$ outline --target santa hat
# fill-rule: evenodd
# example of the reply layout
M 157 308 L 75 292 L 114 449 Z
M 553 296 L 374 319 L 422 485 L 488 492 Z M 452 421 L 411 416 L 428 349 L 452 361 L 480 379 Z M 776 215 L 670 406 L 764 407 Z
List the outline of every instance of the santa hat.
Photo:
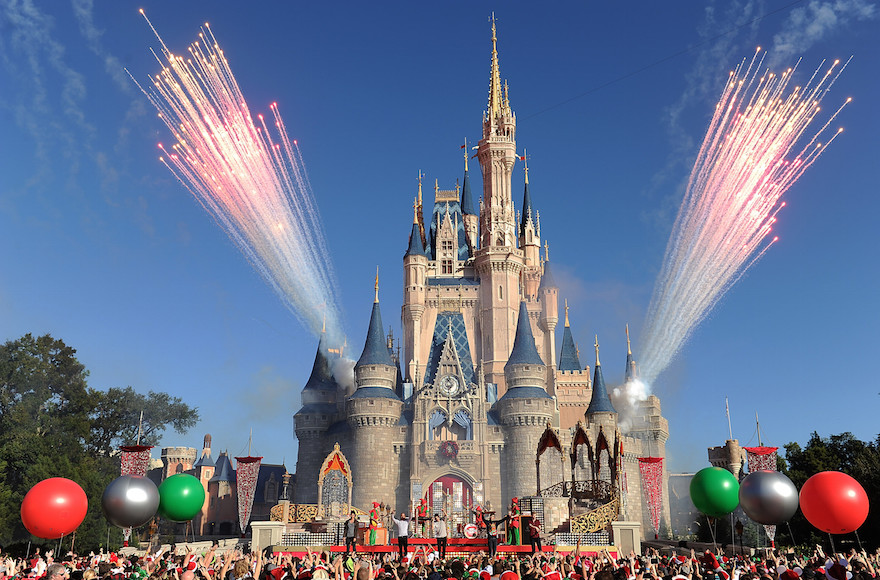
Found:
M 729 580 L 729 575 L 719 564 L 717 559 L 714 554 L 707 550 L 704 555 L 702 560 L 710 569 L 723 578 L 723 580 Z
M 793 569 L 789 569 L 784 566 L 777 566 L 777 574 L 780 580 L 799 580 L 802 573 L 801 569 L 797 567 Z
M 562 580 L 562 576 L 558 570 L 553 570 L 543 575 L 543 580 Z
M 852 572 L 848 571 L 847 568 L 849 564 L 846 559 L 841 558 L 838 562 L 834 562 L 830 559 L 826 561 L 824 568 L 825 575 L 828 580 L 850 580 L 853 576 Z
M 681 574 L 673 575 L 671 580 L 690 580 L 688 577 Z

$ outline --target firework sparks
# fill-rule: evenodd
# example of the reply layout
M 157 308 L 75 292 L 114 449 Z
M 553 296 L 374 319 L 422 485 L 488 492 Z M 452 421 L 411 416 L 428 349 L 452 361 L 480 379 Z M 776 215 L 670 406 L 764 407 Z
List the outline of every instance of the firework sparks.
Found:
M 778 75 L 768 72 L 760 75 L 764 56 L 759 49 L 751 60 L 746 59 L 732 72 L 719 101 L 698 155 L 667 247 L 663 265 L 654 290 L 642 336 L 641 379 L 649 385 L 665 369 L 693 331 L 726 292 L 778 239 L 770 236 L 777 214 L 785 204 L 779 199 L 819 157 L 842 130 L 828 131 L 829 126 L 850 99 L 838 108 L 812 137 L 807 138 L 807 130 L 820 112 L 819 103 L 846 66 L 836 61 L 826 70 L 824 60 L 806 85 L 788 89 L 797 66 Z
M 174 143 L 169 147 L 159 144 L 162 154 L 160 159 L 222 227 L 256 269 L 278 294 L 290 310 L 316 335 L 325 329 L 332 341 L 342 345 L 342 329 L 335 289 L 337 285 L 330 261 L 320 217 L 297 143 L 289 138 L 276 103 L 270 105 L 271 121 L 258 114 L 255 122 L 226 59 L 207 22 L 202 29 L 198 40 L 189 46 L 186 58 L 172 53 L 142 11 L 161 46 L 161 55 L 154 53 L 162 68 L 161 72 L 150 79 L 149 91 L 137 83 L 159 112 L 159 116 L 174 136 Z

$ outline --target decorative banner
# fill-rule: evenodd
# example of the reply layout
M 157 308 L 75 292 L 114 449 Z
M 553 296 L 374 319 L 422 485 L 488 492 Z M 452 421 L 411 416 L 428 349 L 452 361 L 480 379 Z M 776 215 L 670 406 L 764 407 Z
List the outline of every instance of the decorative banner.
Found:
M 134 445 L 132 446 L 121 446 L 121 476 L 127 475 L 146 476 L 151 456 L 151 450 L 153 446 L 141 445 Z M 132 531 L 131 527 L 123 528 L 124 544 L 127 548 Z
M 778 447 L 744 447 L 747 452 L 749 472 L 762 471 L 777 471 L 777 455 Z M 765 532 L 772 545 L 770 546 L 775 546 L 776 525 L 764 525 Z
M 662 488 L 663 458 L 659 457 L 644 457 L 638 458 L 639 464 L 639 470 L 643 488 L 646 498 L 652 526 L 655 532 L 655 537 L 659 535 L 660 514 L 662 507 Z
M 238 510 L 242 537 L 244 537 L 247 524 L 249 520 L 253 504 L 255 491 L 262 457 L 236 457 L 237 464 L 236 475 L 238 506 Z

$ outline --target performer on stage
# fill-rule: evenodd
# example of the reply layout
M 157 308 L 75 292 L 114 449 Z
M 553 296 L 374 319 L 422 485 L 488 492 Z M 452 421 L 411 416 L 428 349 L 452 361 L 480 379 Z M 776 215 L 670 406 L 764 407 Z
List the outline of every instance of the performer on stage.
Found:
M 533 515 L 529 523 L 528 529 L 530 538 L 530 542 L 533 554 L 542 550 L 541 537 L 541 522 L 537 517 Z
M 491 515 L 494 512 L 483 512 L 483 520 L 487 527 L 487 538 L 490 558 L 494 558 L 497 551 L 498 541 L 498 536 L 500 532 L 499 526 L 503 523 L 507 521 L 510 517 L 505 517 L 498 520 L 493 520 L 485 516 Z
M 372 546 L 376 545 L 377 535 L 377 530 L 379 526 L 379 502 L 372 502 L 372 508 L 369 513 L 370 517 L 369 538 L 369 545 Z
M 441 560 L 445 559 L 446 555 L 447 539 L 447 534 L 446 511 L 442 509 L 442 514 L 435 514 L 434 517 L 432 532 L 437 542 L 437 547 L 439 554 Z
M 409 521 L 405 513 L 401 513 L 401 520 L 395 519 L 392 513 L 391 518 L 397 529 L 397 534 L 399 554 L 401 562 L 404 560 L 408 550 Z
M 508 544 L 513 545 L 520 545 L 520 511 L 518 503 L 518 498 L 514 496 L 509 513 L 509 523 L 507 529 L 507 534 Z
M 418 523 L 421 529 L 421 537 L 424 538 L 428 537 L 426 531 L 427 522 L 429 521 L 429 508 L 427 499 L 423 497 L 417 507 L 417 513 Z
M 345 521 L 345 539 L 346 553 L 352 552 L 356 552 L 355 541 L 358 524 L 355 511 L 351 511 L 349 519 Z

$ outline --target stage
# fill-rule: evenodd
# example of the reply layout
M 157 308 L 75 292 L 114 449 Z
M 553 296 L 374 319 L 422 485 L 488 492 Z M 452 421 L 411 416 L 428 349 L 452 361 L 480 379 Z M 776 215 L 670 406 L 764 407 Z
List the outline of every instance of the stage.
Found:
M 459 538 L 450 538 L 447 542 L 447 556 L 468 556 L 482 551 L 488 554 L 488 544 L 486 538 L 467 539 Z M 328 551 L 332 553 L 341 553 L 346 551 L 344 545 L 289 546 L 273 545 L 272 549 L 273 553 L 301 557 L 309 551 L 314 552 Z M 390 544 L 384 544 L 371 546 L 358 544 L 356 550 L 358 554 L 371 554 L 398 553 L 397 539 L 392 539 Z M 409 538 L 408 545 L 410 555 L 418 549 L 424 552 L 424 548 L 431 550 L 436 550 L 436 540 L 423 538 Z M 532 553 L 530 545 L 516 545 L 500 544 L 497 549 L 498 555 L 507 555 L 516 554 L 527 555 Z M 613 558 L 617 558 L 617 548 L 613 546 L 590 546 L 580 546 L 580 553 L 589 556 L 594 556 L 605 550 L 609 551 Z M 544 544 L 541 552 L 549 553 L 557 552 L 566 554 L 574 551 L 577 546 L 557 546 Z

